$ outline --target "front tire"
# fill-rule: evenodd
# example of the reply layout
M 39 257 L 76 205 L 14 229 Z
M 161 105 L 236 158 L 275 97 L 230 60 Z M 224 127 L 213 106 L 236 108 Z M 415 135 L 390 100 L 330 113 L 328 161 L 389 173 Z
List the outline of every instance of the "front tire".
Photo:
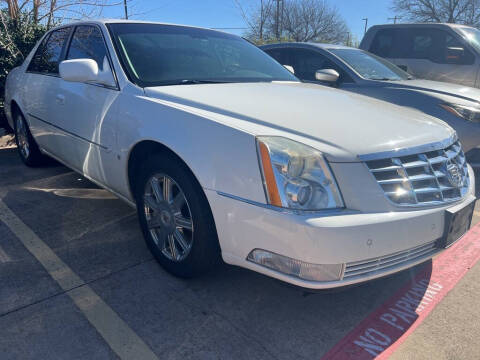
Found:
M 158 262 L 169 272 L 177 277 L 190 278 L 199 275 L 212 268 L 219 262 L 220 254 L 218 239 L 212 214 L 203 190 L 189 170 L 180 160 L 169 154 L 154 156 L 147 161 L 142 170 L 136 188 L 137 210 L 142 231 L 148 247 Z
M 30 167 L 36 167 L 44 164 L 45 160 L 44 156 L 42 155 L 38 146 L 30 132 L 28 125 L 25 119 L 21 114 L 17 113 L 15 116 L 14 127 L 15 139 L 19 155 L 21 159 L 24 164 Z

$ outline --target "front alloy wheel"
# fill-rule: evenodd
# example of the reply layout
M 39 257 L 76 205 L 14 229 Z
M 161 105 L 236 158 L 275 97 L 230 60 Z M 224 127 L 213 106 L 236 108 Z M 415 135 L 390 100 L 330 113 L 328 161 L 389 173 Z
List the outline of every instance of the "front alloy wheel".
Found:
M 191 211 L 187 200 L 180 186 L 170 177 L 164 174 L 156 174 L 149 179 L 145 188 L 144 195 L 144 209 L 147 225 L 151 236 L 155 244 L 165 257 L 173 261 L 178 262 L 184 260 L 190 252 L 194 241 L 194 229 Z
M 144 163 L 136 181 L 136 190 L 135 194 L 140 225 L 148 247 L 158 262 L 168 271 L 177 276 L 187 278 L 199 275 L 215 266 L 220 260 L 220 250 L 213 216 L 208 201 L 202 188 L 188 167 L 175 155 L 167 153 L 150 156 Z

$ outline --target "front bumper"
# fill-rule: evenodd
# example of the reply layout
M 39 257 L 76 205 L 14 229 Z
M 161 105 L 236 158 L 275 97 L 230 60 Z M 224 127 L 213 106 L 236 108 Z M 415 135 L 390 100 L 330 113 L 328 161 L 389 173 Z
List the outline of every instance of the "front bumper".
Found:
M 286 211 L 278 211 L 234 198 L 211 190 L 206 190 L 215 220 L 224 262 L 253 270 L 298 286 L 313 289 L 324 289 L 345 286 L 392 274 L 428 260 L 441 251 L 433 243 L 444 236 L 445 210 L 452 207 L 461 207 L 471 202 L 475 197 L 474 181 L 471 181 L 471 187 L 466 197 L 460 202 L 442 207 L 414 209 L 408 211 L 370 212 L 363 212 L 352 210 L 333 211 L 300 215 Z M 324 282 L 305 280 L 278 272 L 247 260 L 248 256 L 253 249 L 261 249 L 311 264 L 345 264 L 341 280 Z M 366 269 L 372 261 L 388 264 L 373 271 L 352 271 L 358 269 Z M 475 179 L 472 170 L 469 168 L 471 179 Z

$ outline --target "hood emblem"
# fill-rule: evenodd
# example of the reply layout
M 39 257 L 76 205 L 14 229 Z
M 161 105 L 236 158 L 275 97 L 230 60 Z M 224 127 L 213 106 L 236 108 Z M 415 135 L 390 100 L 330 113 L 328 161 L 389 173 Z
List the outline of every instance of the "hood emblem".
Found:
M 462 172 L 462 171 L 459 166 L 455 163 L 453 161 L 449 160 L 446 164 L 446 170 L 448 180 L 452 186 L 456 187 L 458 188 L 463 186 L 464 184 L 464 178 Z

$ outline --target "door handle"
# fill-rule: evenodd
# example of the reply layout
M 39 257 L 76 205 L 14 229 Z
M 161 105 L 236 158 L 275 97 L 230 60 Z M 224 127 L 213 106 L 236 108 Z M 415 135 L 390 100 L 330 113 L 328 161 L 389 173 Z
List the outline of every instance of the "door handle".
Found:
M 63 105 L 65 102 L 65 96 L 61 94 L 57 94 L 56 97 L 56 102 L 61 105 Z

